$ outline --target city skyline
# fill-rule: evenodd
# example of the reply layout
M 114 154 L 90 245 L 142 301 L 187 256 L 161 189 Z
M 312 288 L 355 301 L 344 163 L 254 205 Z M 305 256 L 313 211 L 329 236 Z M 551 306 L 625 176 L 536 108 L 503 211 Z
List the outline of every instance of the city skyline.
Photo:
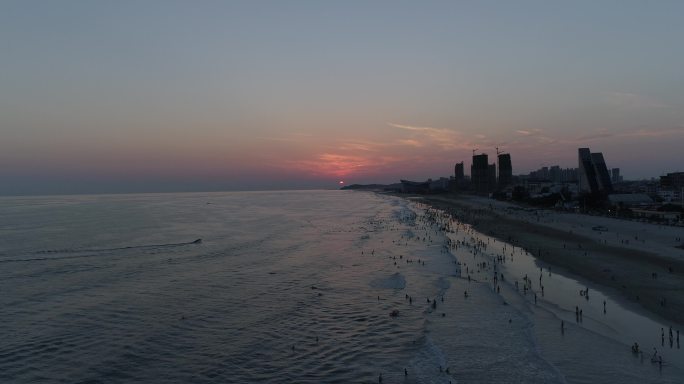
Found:
M 335 188 L 340 183 L 383 183 L 450 175 L 456 162 L 470 159 L 474 149 L 495 159 L 497 147 L 513 156 L 513 174 L 525 173 L 543 166 L 577 167 L 577 147 L 602 148 L 609 169 L 618 168 L 625 179 L 650 178 L 682 170 L 681 149 L 684 145 L 684 53 L 678 48 L 684 27 L 679 20 L 684 4 L 679 2 L 646 3 L 634 1 L 551 4 L 545 2 L 409 3 L 385 2 L 364 3 L 266 2 L 197 3 L 169 2 L 58 2 L 8 1 L 0 15 L 0 42 L 5 53 L 0 68 L 7 75 L 0 79 L 0 195 L 27 194 Z

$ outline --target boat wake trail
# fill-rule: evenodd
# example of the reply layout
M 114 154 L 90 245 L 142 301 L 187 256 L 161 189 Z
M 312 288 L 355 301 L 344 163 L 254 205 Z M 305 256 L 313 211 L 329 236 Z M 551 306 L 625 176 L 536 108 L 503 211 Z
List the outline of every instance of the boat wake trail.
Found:
M 32 254 L 41 255 L 64 255 L 62 256 L 36 257 L 31 258 L 13 259 L 0 260 L 0 263 L 19 262 L 45 261 L 48 260 L 58 260 L 93 257 L 101 256 L 103 252 L 110 252 L 126 250 L 145 249 L 153 249 L 179 247 L 203 243 L 201 238 L 189 242 L 175 243 L 144 245 L 131 246 L 111 248 L 93 249 L 69 249 L 47 250 L 36 251 Z

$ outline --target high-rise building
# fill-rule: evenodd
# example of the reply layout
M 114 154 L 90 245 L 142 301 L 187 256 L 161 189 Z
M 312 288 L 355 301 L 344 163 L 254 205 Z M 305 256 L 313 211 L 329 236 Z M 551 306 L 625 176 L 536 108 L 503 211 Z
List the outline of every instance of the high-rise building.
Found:
M 605 162 L 603 156 L 601 152 L 591 154 L 593 164 L 597 178 L 599 189 L 600 191 L 604 191 L 609 193 L 612 192 L 612 185 L 610 176 Z
M 617 183 L 621 182 L 620 171 L 620 169 L 618 168 L 612 168 L 611 173 L 611 180 L 613 184 L 617 184 Z
M 578 148 L 578 161 L 579 159 L 578 171 L 579 181 L 578 188 L 580 192 L 593 192 L 598 191 L 598 186 L 589 148 Z
M 663 188 L 668 189 L 676 190 L 680 190 L 684 188 L 684 172 L 675 172 L 673 173 L 668 173 L 664 176 L 660 176 L 660 183 Z
M 481 154 L 479 155 L 473 155 L 472 159 L 471 172 L 471 183 L 472 189 L 479 193 L 486 193 L 490 191 L 489 182 L 489 171 L 488 154 Z
M 579 148 L 578 152 L 579 168 L 578 166 L 579 186 L 579 191 L 585 193 L 612 192 L 612 183 L 603 156 L 601 152 L 591 153 L 589 148 Z
M 528 178 L 539 181 L 548 181 L 556 183 L 568 183 L 570 182 L 577 183 L 578 180 L 577 175 L 577 168 L 566 168 L 564 169 L 557 165 L 549 167 L 543 167 L 531 172 L 527 175 Z
M 457 181 L 464 180 L 465 176 L 464 171 L 464 163 L 462 162 L 458 162 L 460 163 L 456 163 L 455 168 L 455 178 Z
M 556 165 L 549 167 L 549 178 L 552 182 L 557 183 L 561 182 L 561 171 L 560 166 Z
M 564 183 L 567 182 L 572 182 L 577 183 L 578 181 L 578 169 L 576 168 L 567 168 L 565 169 L 561 169 L 560 174 L 561 174 L 560 179 L 560 181 Z
M 498 154 L 498 188 L 502 189 L 511 184 L 512 180 L 512 167 L 511 158 L 510 154 Z
M 548 167 L 544 166 L 541 169 L 541 178 L 545 180 L 550 180 L 550 172 Z

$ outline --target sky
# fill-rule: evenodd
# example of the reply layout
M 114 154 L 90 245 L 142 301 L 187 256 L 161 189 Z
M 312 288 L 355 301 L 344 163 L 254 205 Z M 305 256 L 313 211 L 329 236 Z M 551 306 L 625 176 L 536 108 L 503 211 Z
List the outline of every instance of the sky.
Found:
M 0 2 L 0 195 L 29 194 L 335 188 L 344 183 L 389 183 L 404 179 L 420 180 L 452 175 L 455 162 L 465 161 L 467 174 L 473 150 L 494 157 L 497 148 L 511 154 L 514 174 L 523 174 L 543 166 L 576 167 L 579 146 L 603 152 L 608 167 L 619 167 L 626 179 L 650 178 L 684 169 L 684 30 L 682 1 L 304 1 L 20 1 Z

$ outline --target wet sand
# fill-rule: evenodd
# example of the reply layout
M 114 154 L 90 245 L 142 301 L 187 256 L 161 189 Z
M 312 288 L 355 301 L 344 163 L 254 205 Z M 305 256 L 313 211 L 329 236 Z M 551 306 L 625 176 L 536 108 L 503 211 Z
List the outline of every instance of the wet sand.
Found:
M 610 288 L 610 292 L 641 305 L 647 310 L 675 323 L 684 324 L 684 250 L 676 247 L 675 235 L 684 236 L 684 229 L 649 225 L 652 230 L 647 230 L 642 223 L 584 215 L 558 213 L 547 210 L 525 210 L 515 205 L 477 197 L 449 195 L 421 196 L 427 204 L 450 213 L 460 221 L 470 224 L 480 232 L 526 249 L 539 259 L 600 285 Z M 609 219 L 608 231 L 593 231 L 592 227 L 604 224 Z M 663 235 L 672 240 L 670 245 L 663 239 Z

